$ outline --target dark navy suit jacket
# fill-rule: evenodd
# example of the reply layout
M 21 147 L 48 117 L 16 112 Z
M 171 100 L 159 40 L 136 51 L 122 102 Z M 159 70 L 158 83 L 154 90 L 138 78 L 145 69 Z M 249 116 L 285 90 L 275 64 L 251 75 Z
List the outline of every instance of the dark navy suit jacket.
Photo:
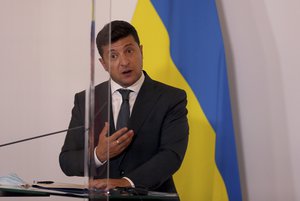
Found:
M 173 181 L 172 176 L 179 168 L 183 160 L 187 146 L 189 129 L 187 118 L 187 111 L 186 107 L 187 101 L 186 94 L 183 90 L 169 86 L 153 80 L 144 72 L 145 76 L 145 80 L 139 92 L 133 107 L 128 127 L 134 130 L 134 137 L 132 142 L 126 150 L 119 156 L 110 159 L 110 178 L 118 178 L 127 177 L 131 179 L 136 187 L 143 187 L 152 190 L 164 192 L 177 192 Z M 84 130 L 80 129 L 68 132 L 59 158 L 61 168 L 66 175 L 73 176 L 83 176 L 84 172 L 84 167 L 83 163 L 84 159 Z M 109 106 L 108 101 L 108 82 L 104 82 L 95 87 L 95 145 L 96 147 L 98 140 L 98 136 L 107 120 Z M 73 128 L 77 126 L 84 125 L 85 115 L 85 92 L 81 92 L 75 95 L 74 106 L 72 112 L 72 116 L 69 128 Z M 92 174 L 96 178 L 106 178 L 107 165 L 96 168 Z M 112 134 L 115 130 L 111 114 L 110 129 Z

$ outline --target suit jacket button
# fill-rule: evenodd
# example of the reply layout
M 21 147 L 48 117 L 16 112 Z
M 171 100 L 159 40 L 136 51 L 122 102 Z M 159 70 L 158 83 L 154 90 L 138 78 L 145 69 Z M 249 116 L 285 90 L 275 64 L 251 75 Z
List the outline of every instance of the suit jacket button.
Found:
M 124 170 L 121 170 L 120 173 L 121 177 L 122 176 L 125 174 Z

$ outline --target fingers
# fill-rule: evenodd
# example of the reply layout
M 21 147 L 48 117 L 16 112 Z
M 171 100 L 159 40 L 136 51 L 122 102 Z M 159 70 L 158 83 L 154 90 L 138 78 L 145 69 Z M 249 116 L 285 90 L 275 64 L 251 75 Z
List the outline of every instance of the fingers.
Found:
M 101 189 L 105 189 L 107 186 L 108 180 L 106 179 L 98 179 L 90 181 L 89 185 L 90 185 L 91 188 Z
M 90 185 L 91 188 L 103 189 L 108 190 L 117 187 L 129 187 L 131 186 L 129 182 L 125 179 L 124 178 L 118 179 L 112 179 L 108 178 L 110 179 L 97 179 L 90 181 L 89 185 Z
M 98 179 L 90 181 L 89 186 L 91 188 L 100 189 L 104 189 L 109 190 L 109 188 L 107 187 L 111 186 L 110 181 L 110 179 Z
M 118 149 L 123 151 L 131 142 L 133 138 L 134 133 L 132 132 L 134 131 L 130 130 L 129 131 L 122 135 L 111 143 L 114 144 L 117 148 L 118 146 Z
M 105 135 L 108 133 L 109 127 L 109 125 L 106 121 L 104 127 L 102 130 L 100 134 L 98 144 L 96 147 L 96 154 L 98 159 L 102 162 L 107 160 L 108 152 L 109 154 L 109 158 L 115 157 L 121 153 L 128 147 L 131 142 L 133 138 L 134 133 L 133 130 L 129 130 L 126 127 L 119 130 L 114 133 L 110 136 Z
M 115 140 L 117 144 L 122 144 L 132 140 L 132 138 L 134 134 L 133 130 L 130 130 L 128 131 L 119 137 L 114 140 L 114 142 Z
M 109 152 L 109 154 L 110 158 L 119 155 L 121 153 L 128 147 L 132 140 L 134 135 L 132 130 L 131 130 L 127 132 L 120 137 L 116 139 L 117 138 L 112 138 L 116 140 L 112 141 L 110 141 Z
M 127 133 L 128 129 L 129 128 L 123 127 L 125 128 L 120 129 L 114 133 L 114 134 L 110 136 L 110 140 L 113 141 L 117 140 L 119 138 L 123 135 Z
M 108 132 L 109 128 L 109 126 L 108 122 L 105 122 L 104 126 L 100 134 L 100 137 L 98 138 L 102 138 L 106 136 Z
M 127 133 L 123 135 L 119 138 L 112 142 L 111 141 L 111 146 L 113 150 L 117 153 L 121 153 L 122 151 L 128 147 L 131 142 L 133 138 L 133 131 L 131 130 L 127 132 Z
M 128 128 L 124 127 L 125 128 L 120 129 L 114 133 L 114 134 L 109 137 L 107 136 L 109 128 L 109 126 L 108 122 L 105 122 L 105 124 L 100 134 L 99 139 L 101 138 L 108 137 L 110 141 L 111 142 L 115 141 L 123 136 L 124 136 L 124 138 L 132 137 L 133 133 L 133 131 L 131 130 L 128 131 Z

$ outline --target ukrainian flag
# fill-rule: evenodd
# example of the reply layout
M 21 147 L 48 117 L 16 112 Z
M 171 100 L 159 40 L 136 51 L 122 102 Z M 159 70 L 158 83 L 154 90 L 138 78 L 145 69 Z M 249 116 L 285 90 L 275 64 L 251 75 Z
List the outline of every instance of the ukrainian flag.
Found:
M 188 149 L 182 166 L 175 176 L 176 186 L 182 201 L 223 201 L 227 200 L 234 201 L 242 200 L 236 151 L 227 76 L 224 49 L 215 1 L 211 0 L 138 0 L 136 9 L 132 21 L 140 36 L 141 42 L 144 47 L 144 68 L 153 78 L 174 86 L 185 89 L 188 96 L 188 116 L 190 128 L 190 135 Z

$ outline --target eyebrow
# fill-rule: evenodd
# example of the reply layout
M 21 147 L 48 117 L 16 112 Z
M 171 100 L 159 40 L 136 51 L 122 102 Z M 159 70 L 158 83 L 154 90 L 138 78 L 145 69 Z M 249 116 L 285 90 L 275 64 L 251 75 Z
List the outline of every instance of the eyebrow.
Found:
M 133 43 L 129 43 L 125 45 L 124 46 L 122 49 L 126 48 L 130 46 L 134 46 L 134 44 Z M 109 52 L 116 51 L 115 49 L 110 49 Z

